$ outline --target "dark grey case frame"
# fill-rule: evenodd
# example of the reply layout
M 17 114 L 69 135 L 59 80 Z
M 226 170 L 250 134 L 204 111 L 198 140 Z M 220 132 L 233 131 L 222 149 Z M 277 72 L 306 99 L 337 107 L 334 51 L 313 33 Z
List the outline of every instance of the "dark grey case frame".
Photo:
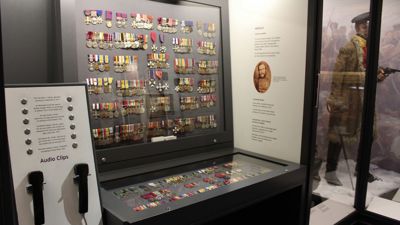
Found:
M 229 26 L 229 16 L 228 1 L 222 0 L 188 0 L 184 2 L 206 5 L 219 8 L 221 20 L 220 22 L 221 32 L 222 67 L 223 75 L 223 93 L 224 131 L 206 135 L 183 138 L 173 141 L 154 143 L 139 144 L 96 150 L 96 156 L 100 172 L 124 168 L 127 161 L 152 156 L 165 154 L 197 148 L 198 152 L 212 149 L 214 146 L 222 144 L 233 145 L 233 128 L 231 74 Z M 76 42 L 75 38 L 76 34 L 75 7 L 75 1 L 65 0 L 56 0 L 56 15 L 58 27 L 57 36 L 60 62 L 59 69 L 64 82 L 74 82 L 78 81 Z

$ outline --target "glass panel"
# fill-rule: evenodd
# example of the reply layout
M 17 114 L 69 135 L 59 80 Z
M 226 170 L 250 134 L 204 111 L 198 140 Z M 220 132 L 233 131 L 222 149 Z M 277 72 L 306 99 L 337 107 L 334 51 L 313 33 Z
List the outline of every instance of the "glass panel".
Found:
M 121 208 L 120 214 L 125 221 L 135 221 L 167 212 L 163 209 L 170 206 L 176 209 L 195 202 L 211 198 L 216 193 L 210 191 L 218 189 L 222 193 L 226 193 L 234 190 L 239 185 L 251 185 L 258 181 L 258 177 L 273 175 L 273 171 L 284 168 L 286 165 L 276 163 L 239 154 L 199 162 L 154 173 L 146 174 L 129 178 L 120 182 L 116 188 L 113 184 L 106 185 L 103 195 L 111 202 L 113 206 Z M 183 204 L 178 206 L 175 202 Z M 194 202 L 188 202 L 189 199 Z M 126 214 L 123 212 L 130 212 Z
M 222 57 L 221 51 L 220 8 L 191 3 L 180 5 L 168 4 L 152 1 L 141 0 L 139 1 L 113 1 L 112 6 L 106 1 L 76 1 L 76 36 L 78 79 L 88 84 L 94 140 L 97 148 L 101 148 L 174 139 L 184 137 L 208 134 L 223 131 L 223 99 L 222 68 L 220 64 Z M 107 10 L 92 10 L 106 8 Z
M 400 220 L 399 209 L 400 211 L 400 193 L 399 189 L 400 185 L 400 118 L 400 52 L 400 20 L 399 16 L 400 10 L 400 2 L 395 0 L 384 0 L 383 5 L 381 28 L 380 53 L 379 62 L 380 67 L 385 70 L 386 78 L 377 84 L 375 128 L 374 142 L 372 148 L 370 170 L 374 177 L 371 177 L 368 187 L 368 197 L 366 203 L 369 210 Z
M 354 191 L 356 179 L 356 165 L 359 140 L 361 116 L 363 105 L 363 101 L 366 60 L 366 39 L 368 35 L 368 15 L 370 1 L 364 0 L 356 0 L 344 1 L 324 0 L 322 36 L 319 101 L 320 106 L 318 114 L 317 137 L 317 148 L 314 175 L 314 194 L 352 206 L 354 202 Z

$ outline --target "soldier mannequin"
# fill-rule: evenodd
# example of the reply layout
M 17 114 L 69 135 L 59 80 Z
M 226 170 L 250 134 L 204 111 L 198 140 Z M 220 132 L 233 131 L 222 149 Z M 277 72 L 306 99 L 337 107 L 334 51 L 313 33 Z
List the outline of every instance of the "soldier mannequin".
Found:
M 327 100 L 328 111 L 330 112 L 328 136 L 329 141 L 327 159 L 325 178 L 330 185 L 342 186 L 341 181 L 337 178 L 336 171 L 340 153 L 342 147 L 339 134 L 346 138 L 346 142 L 350 142 L 357 143 L 361 125 L 362 101 L 363 90 L 365 79 L 365 75 L 367 56 L 368 23 L 370 19 L 369 11 L 353 18 L 351 22 L 355 24 L 356 33 L 346 45 L 341 48 L 337 57 L 332 78 L 331 93 Z M 385 76 L 383 70 L 379 69 L 377 76 L 378 81 L 384 80 Z

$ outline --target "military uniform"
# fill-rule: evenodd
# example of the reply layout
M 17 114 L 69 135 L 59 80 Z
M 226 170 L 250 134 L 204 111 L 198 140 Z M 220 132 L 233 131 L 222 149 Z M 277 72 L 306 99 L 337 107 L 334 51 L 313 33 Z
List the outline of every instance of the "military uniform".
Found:
M 349 138 L 358 136 L 361 121 L 363 88 L 365 80 L 366 41 L 362 36 L 355 35 L 339 52 L 332 77 L 331 93 L 327 100 L 328 108 L 330 116 L 328 136 L 330 142 L 339 143 L 339 133 Z
M 330 115 L 328 133 L 328 138 L 329 142 L 325 178 L 328 183 L 341 186 L 342 184 L 335 174 L 341 149 L 340 135 L 344 138 L 346 142 L 356 142 L 358 139 L 360 128 L 362 113 L 362 101 L 363 89 L 365 81 L 366 60 L 367 52 L 367 41 L 362 33 L 356 33 L 345 46 L 341 48 L 337 57 L 332 78 L 331 93 L 327 100 L 327 105 Z M 367 12 L 353 18 L 352 22 L 358 24 L 366 23 L 369 19 L 369 13 Z

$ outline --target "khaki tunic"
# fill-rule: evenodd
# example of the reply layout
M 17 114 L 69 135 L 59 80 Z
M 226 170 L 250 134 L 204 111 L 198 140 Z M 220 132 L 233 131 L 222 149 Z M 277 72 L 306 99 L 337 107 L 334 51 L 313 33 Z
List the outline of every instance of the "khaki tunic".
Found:
M 363 54 L 364 54 L 359 42 L 361 37 L 355 35 L 350 42 L 340 49 L 332 76 L 331 93 L 327 100 L 327 106 L 330 113 L 330 117 L 328 135 L 330 141 L 338 143 L 340 141 L 338 133 L 339 133 L 348 138 L 356 140 L 360 130 L 363 103 L 362 105 L 363 88 L 365 81 L 365 69 L 362 64 Z M 361 43 L 362 45 L 366 43 Z

